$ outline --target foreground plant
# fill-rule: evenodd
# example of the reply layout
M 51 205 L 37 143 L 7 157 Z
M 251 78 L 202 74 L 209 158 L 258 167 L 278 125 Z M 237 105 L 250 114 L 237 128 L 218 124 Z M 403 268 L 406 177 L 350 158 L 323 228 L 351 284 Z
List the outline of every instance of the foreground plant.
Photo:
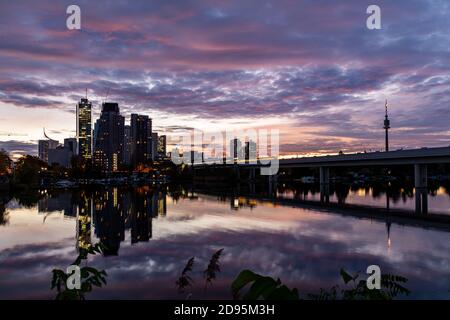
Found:
M 240 299 L 243 290 L 247 285 L 251 284 L 249 289 L 242 297 L 243 300 L 256 300 L 260 299 L 269 300 L 299 300 L 299 294 L 297 288 L 290 289 L 285 285 L 281 283 L 280 279 L 276 280 L 270 277 L 257 274 L 249 270 L 243 270 L 231 284 L 233 299 Z
M 379 290 L 369 289 L 367 286 L 366 280 L 360 278 L 360 274 L 358 273 L 351 275 L 343 269 L 341 269 L 340 274 L 342 279 L 347 287 L 341 289 L 337 286 L 332 287 L 328 292 L 322 289 L 320 293 L 316 295 L 310 294 L 309 297 L 316 300 L 334 300 L 338 299 L 347 300 L 391 300 L 400 295 L 409 295 L 410 291 L 402 285 L 408 281 L 406 278 L 400 276 L 389 274 L 381 274 L 381 287 Z
M 192 286 L 193 281 L 189 274 L 193 269 L 193 268 L 195 257 L 193 257 L 189 259 L 180 276 L 176 282 L 176 285 L 178 289 L 179 293 L 184 293 L 186 288 Z
M 216 278 L 217 273 L 220 272 L 220 267 L 219 260 L 223 249 L 219 249 L 216 253 L 215 252 L 211 258 L 206 270 L 204 271 L 205 285 L 205 292 L 206 290 L 208 285 L 211 285 L 213 280 L 217 279 Z
M 405 277 L 388 274 L 381 274 L 381 288 L 378 290 L 372 290 L 367 287 L 366 281 L 362 279 L 358 280 L 360 276 L 359 273 L 351 275 L 342 268 L 340 274 L 345 286 L 341 288 L 339 285 L 334 286 L 329 290 L 320 289 L 319 294 L 307 294 L 304 299 L 315 300 L 389 300 L 393 299 L 399 295 L 409 295 L 410 291 L 401 285 L 408 281 Z M 257 274 L 249 270 L 243 270 L 233 282 L 231 286 L 233 297 L 234 299 L 253 300 L 263 299 L 264 300 L 296 300 L 301 299 L 298 290 L 295 288 L 291 289 L 282 283 L 280 279 L 276 280 L 270 277 Z M 251 286 L 244 294 L 243 291 L 249 285 Z
M 107 284 L 106 280 L 107 274 L 105 270 L 99 270 L 92 267 L 85 266 L 80 268 L 80 289 L 69 289 L 67 286 L 67 281 L 70 275 L 60 269 L 53 269 L 52 273 L 51 290 L 56 289 L 57 293 L 55 299 L 58 300 L 85 300 L 85 295 L 92 291 L 93 287 L 100 287 Z M 79 267 L 82 261 L 88 259 L 88 255 L 94 255 L 98 253 L 102 254 L 106 248 L 103 244 L 99 243 L 87 249 L 80 249 L 78 256 L 71 265 L 77 266 Z
M 217 275 L 220 271 L 220 257 L 222 253 L 223 248 L 214 253 L 211 258 L 206 269 L 204 270 L 203 275 L 205 280 L 205 284 L 204 288 L 205 292 L 208 286 L 212 285 L 212 281 L 216 279 Z M 193 281 L 189 274 L 189 273 L 193 271 L 193 267 L 195 259 L 195 257 L 193 257 L 188 260 L 180 276 L 175 283 L 179 293 L 184 293 L 188 287 L 192 287 Z M 187 296 L 190 297 L 191 293 Z

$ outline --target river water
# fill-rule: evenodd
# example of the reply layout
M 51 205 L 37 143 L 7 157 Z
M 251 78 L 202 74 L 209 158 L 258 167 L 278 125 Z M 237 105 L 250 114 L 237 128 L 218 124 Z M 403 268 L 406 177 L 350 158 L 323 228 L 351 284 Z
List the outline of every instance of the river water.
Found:
M 136 189 L 108 188 L 93 190 L 77 190 L 53 192 L 42 191 L 38 194 L 7 199 L 1 209 L 0 230 L 0 299 L 54 299 L 55 291 L 50 291 L 51 271 L 55 268 L 65 269 L 76 257 L 78 248 L 101 242 L 107 246 L 105 255 L 89 256 L 88 265 L 108 271 L 107 285 L 88 294 L 87 299 L 146 299 L 187 298 L 198 299 L 231 298 L 230 283 L 243 268 L 278 278 L 290 287 L 296 287 L 301 294 L 313 293 L 342 283 L 339 274 L 341 267 L 350 272 L 360 271 L 364 277 L 368 265 L 379 265 L 383 273 L 393 273 L 409 278 L 406 287 L 412 291 L 409 299 L 450 299 L 450 229 L 448 225 L 422 225 L 418 223 L 398 222 L 385 218 L 343 214 L 336 209 L 281 205 L 266 201 L 239 196 L 213 195 L 179 189 L 175 191 L 142 187 Z M 195 256 L 194 269 L 191 276 L 194 281 L 193 286 L 183 293 L 178 293 L 175 283 L 187 260 Z M 213 253 L 223 248 L 219 272 L 215 281 L 205 290 L 203 273 Z M 384 199 L 374 197 L 373 192 L 366 188 L 348 192 L 347 201 L 369 205 L 383 205 Z M 441 212 L 449 212 L 450 198 L 444 189 L 430 197 L 430 206 Z M 283 189 L 278 194 L 293 198 L 295 193 Z M 403 203 L 407 208 L 411 205 L 408 197 Z M 308 191 L 305 197 L 314 198 L 315 194 Z M 401 200 L 394 205 L 402 206 Z

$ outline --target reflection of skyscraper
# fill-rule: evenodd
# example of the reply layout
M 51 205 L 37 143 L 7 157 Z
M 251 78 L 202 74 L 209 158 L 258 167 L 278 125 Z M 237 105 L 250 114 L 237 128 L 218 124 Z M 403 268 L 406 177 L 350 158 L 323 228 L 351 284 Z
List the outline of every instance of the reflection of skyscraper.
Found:
M 391 246 L 391 236 L 390 232 L 391 228 L 391 221 L 389 220 L 386 221 L 387 237 L 387 241 L 388 251 L 390 250 Z
M 119 194 L 116 188 L 110 189 L 101 192 L 96 192 L 94 196 L 95 232 L 100 241 L 105 246 L 104 255 L 117 255 L 120 247 L 120 242 L 125 240 L 125 222 L 122 204 L 122 193 Z
M 95 160 L 97 167 L 101 162 L 102 170 L 107 171 L 117 171 L 119 167 L 123 162 L 124 130 L 124 117 L 120 115 L 118 103 L 102 103 L 102 111 L 100 117 L 96 123 L 96 129 Z
M 52 196 L 48 195 L 43 198 L 38 200 L 38 212 L 46 213 L 51 212 L 56 212 L 58 211 L 63 212 L 64 216 L 71 217 L 76 217 L 76 209 L 73 203 L 72 198 L 72 194 L 68 192 L 64 192 L 56 196 Z
M 77 249 L 88 249 L 92 246 L 91 237 L 91 225 L 93 209 L 92 206 L 92 198 L 87 196 L 83 191 L 79 199 L 77 217 Z
M 78 154 L 86 159 L 91 159 L 92 155 L 92 121 L 91 117 L 92 105 L 87 98 L 82 98 L 80 102 L 77 104 L 76 113 L 77 127 L 76 125 L 78 144 Z
M 167 206 L 166 197 L 165 193 L 157 191 L 155 191 L 152 196 L 151 201 L 152 201 L 151 205 L 152 209 L 151 208 L 153 217 L 164 216 L 166 216 L 167 212 Z
M 152 126 L 152 121 L 149 117 L 144 115 L 132 114 L 130 123 L 131 123 L 132 158 L 132 164 L 135 165 L 142 164 L 146 162 L 150 159 L 151 148 Z
M 140 188 L 132 194 L 131 203 L 131 209 L 129 218 L 131 226 L 131 243 L 144 242 L 149 241 L 152 236 L 152 221 L 151 206 L 149 202 L 150 198 L 148 196 L 150 191 L 146 188 Z
M 158 201 L 158 216 L 166 216 L 167 214 L 167 208 L 166 195 L 161 192 L 159 192 Z
M 131 243 L 146 242 L 152 238 L 152 219 L 159 216 L 165 216 L 167 209 L 165 191 L 156 191 L 147 186 L 143 186 L 132 190 L 128 190 L 116 188 L 108 188 L 102 191 L 78 190 L 60 193 L 53 196 L 48 196 L 39 200 L 38 205 L 39 212 L 59 212 L 64 211 L 64 215 L 76 219 L 76 249 L 89 249 L 92 245 L 94 231 L 96 236 L 105 247 L 104 255 L 117 255 L 119 251 L 121 242 L 125 240 L 125 231 L 130 229 Z

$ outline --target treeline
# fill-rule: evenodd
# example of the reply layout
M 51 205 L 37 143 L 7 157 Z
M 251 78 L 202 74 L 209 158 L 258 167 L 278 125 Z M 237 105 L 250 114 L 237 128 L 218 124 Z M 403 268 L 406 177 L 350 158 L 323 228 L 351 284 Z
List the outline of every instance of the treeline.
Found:
M 92 165 L 92 162 L 77 156 L 73 157 L 71 163 L 71 168 L 66 168 L 55 164 L 50 165 L 35 156 L 26 155 L 13 162 L 6 151 L 0 149 L 0 191 L 35 189 L 41 187 L 46 186 L 63 179 L 71 180 L 86 179 L 98 179 L 107 177 L 122 176 L 126 176 L 135 173 L 140 176 L 149 177 L 160 176 L 169 177 L 171 181 L 176 181 L 185 179 L 188 175 L 188 167 L 183 165 L 176 165 L 169 160 L 154 162 L 150 161 L 147 163 L 140 164 L 136 167 L 126 166 L 120 167 L 118 172 L 104 172 Z

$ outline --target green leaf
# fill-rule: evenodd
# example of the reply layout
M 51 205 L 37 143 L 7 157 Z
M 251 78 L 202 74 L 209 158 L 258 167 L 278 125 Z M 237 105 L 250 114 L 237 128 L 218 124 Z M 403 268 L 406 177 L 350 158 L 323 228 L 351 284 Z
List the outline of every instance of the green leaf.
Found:
M 269 296 L 265 299 L 268 300 L 298 300 L 299 298 L 297 289 L 290 290 L 287 286 L 283 285 L 282 286 L 277 288 L 271 292 Z
M 243 298 L 243 300 L 256 300 L 261 296 L 265 299 L 276 289 L 278 285 L 276 281 L 273 279 L 269 277 L 263 277 L 261 276 L 253 283 L 249 290 Z
M 248 284 L 260 278 L 261 276 L 249 270 L 244 270 L 240 272 L 240 273 L 232 283 L 231 286 L 233 297 L 237 297 L 240 290 Z
M 354 277 L 349 274 L 343 269 L 341 267 L 340 274 L 345 284 L 347 284 L 351 281 L 354 280 Z

